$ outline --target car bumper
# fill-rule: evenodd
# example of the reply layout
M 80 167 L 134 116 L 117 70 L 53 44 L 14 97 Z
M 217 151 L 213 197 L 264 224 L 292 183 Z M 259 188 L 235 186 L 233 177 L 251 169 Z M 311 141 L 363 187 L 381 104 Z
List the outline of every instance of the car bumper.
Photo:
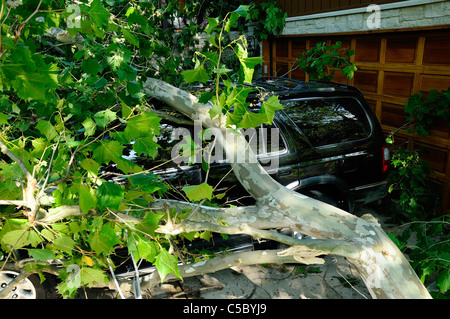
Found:
M 359 205 L 363 204 L 367 204 L 381 199 L 385 197 L 387 193 L 388 187 L 388 183 L 389 182 L 385 181 L 369 184 L 357 187 L 350 190 L 350 194 L 352 199 L 353 204 L 357 204 Z

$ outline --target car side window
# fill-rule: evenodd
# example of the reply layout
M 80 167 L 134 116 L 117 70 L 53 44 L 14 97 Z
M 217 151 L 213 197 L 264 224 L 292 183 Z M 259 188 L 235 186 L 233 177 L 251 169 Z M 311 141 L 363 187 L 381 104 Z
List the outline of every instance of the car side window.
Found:
M 306 99 L 291 101 L 284 105 L 285 111 L 309 140 L 314 147 L 319 147 L 343 142 L 360 140 L 368 137 L 371 132 L 371 127 L 366 114 L 362 107 L 356 99 L 349 97 L 337 97 L 333 98 L 322 98 Z
M 271 125 L 265 124 L 261 124 L 256 130 L 258 135 L 257 152 L 258 155 L 265 156 L 269 154 L 282 152 L 286 150 L 286 146 L 280 129 L 273 124 Z

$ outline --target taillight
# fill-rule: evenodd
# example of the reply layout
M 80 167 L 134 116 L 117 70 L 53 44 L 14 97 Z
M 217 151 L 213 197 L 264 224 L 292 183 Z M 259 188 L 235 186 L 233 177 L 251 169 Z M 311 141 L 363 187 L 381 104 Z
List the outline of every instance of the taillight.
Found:
M 383 173 L 387 173 L 390 161 L 390 153 L 388 147 L 383 147 L 382 150 L 383 156 L 382 167 L 382 171 Z

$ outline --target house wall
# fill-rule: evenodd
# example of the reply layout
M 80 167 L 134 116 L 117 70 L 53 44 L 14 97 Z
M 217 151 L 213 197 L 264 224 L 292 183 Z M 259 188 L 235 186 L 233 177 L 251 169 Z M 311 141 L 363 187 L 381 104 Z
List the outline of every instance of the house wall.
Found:
M 266 40 L 263 44 L 263 75 L 285 76 L 301 80 L 309 80 L 307 74 L 295 67 L 295 60 L 305 49 L 309 49 L 318 42 L 327 42 L 329 45 L 341 40 L 343 49 L 351 49 L 355 51 L 352 61 L 358 68 L 353 79 L 348 81 L 339 72 L 335 73 L 335 81 L 352 85 L 361 89 L 378 118 L 386 135 L 405 124 L 404 104 L 412 94 L 421 93 L 425 95 L 432 89 L 443 90 L 450 89 L 450 1 L 437 0 L 423 1 L 412 0 L 381 5 L 380 28 L 373 29 L 367 28 L 367 20 L 372 12 L 366 12 L 366 8 L 362 8 L 289 18 L 282 35 L 270 42 Z M 436 186 L 442 197 L 443 213 L 450 213 L 450 128 L 444 123 L 438 123 L 431 131 L 429 137 L 419 137 L 401 129 L 396 135 L 395 141 L 397 145 L 404 144 L 416 149 L 423 148 L 427 151 L 425 159 L 430 162 L 436 173 Z
M 336 33 L 389 30 L 423 27 L 442 26 L 450 24 L 450 1 L 436 0 L 410 0 L 393 3 L 379 5 L 380 11 L 380 23 L 379 27 L 373 27 L 371 19 L 373 11 L 366 6 L 353 9 L 307 15 L 287 18 L 286 26 L 283 31 L 282 35 L 313 34 L 324 33 L 329 34 Z

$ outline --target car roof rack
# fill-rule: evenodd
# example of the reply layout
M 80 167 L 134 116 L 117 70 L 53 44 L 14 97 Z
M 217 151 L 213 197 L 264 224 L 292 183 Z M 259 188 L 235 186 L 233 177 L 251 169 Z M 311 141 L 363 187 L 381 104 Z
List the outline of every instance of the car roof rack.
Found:
M 298 80 L 288 78 L 273 76 L 265 76 L 259 78 L 254 81 L 253 82 L 257 84 L 260 83 L 268 84 L 287 90 L 297 90 L 303 88 L 310 88 L 310 85 L 306 82 Z M 298 84 L 294 86 L 287 86 L 280 83 L 282 81 L 286 82 L 290 82 L 293 84 Z M 278 84 L 274 81 L 275 82 L 267 82 L 272 79 L 275 80 L 279 80 Z

